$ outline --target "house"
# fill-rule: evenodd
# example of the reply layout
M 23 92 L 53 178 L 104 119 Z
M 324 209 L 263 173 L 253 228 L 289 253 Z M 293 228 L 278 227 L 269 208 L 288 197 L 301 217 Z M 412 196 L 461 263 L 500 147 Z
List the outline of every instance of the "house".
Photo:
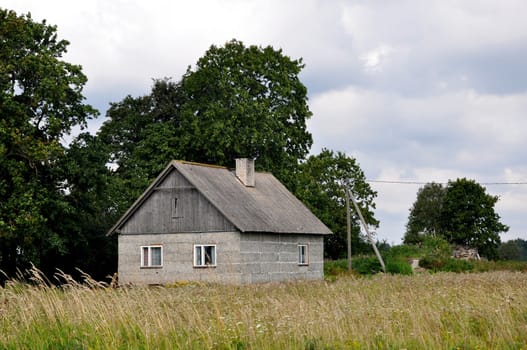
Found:
M 110 230 L 108 234 L 118 234 L 118 266 L 119 284 L 165 284 L 177 281 L 202 281 L 240 284 L 301 279 L 321 279 L 323 275 L 323 237 L 332 232 L 271 174 L 254 171 L 254 159 L 236 159 L 236 171 L 223 167 L 180 161 L 172 161 Z

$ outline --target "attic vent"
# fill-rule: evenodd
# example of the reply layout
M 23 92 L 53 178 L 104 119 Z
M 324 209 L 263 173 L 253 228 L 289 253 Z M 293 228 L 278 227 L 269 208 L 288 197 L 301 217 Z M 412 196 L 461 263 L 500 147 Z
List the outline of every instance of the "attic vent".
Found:
M 254 159 L 244 158 L 237 158 L 236 161 L 236 175 L 243 184 L 248 187 L 254 187 L 255 185 Z

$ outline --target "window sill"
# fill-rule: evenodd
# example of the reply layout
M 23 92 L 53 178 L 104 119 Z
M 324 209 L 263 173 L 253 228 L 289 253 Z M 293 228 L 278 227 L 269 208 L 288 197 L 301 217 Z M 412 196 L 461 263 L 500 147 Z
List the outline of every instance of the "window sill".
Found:
M 164 267 L 162 266 L 141 266 L 140 269 L 161 269 Z
M 215 268 L 218 266 L 216 265 L 194 265 L 193 267 L 198 269 L 211 268 Z

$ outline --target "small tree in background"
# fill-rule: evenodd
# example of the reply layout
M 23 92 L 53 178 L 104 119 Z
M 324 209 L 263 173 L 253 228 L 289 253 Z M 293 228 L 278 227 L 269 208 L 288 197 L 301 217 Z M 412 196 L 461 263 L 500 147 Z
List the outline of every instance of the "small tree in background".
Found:
M 418 190 L 417 198 L 411 209 L 406 227 L 406 232 L 404 236 L 404 243 L 411 244 L 421 243 L 426 236 L 429 235 L 435 236 L 441 232 L 441 212 L 446 190 L 441 184 L 435 183 L 429 183 Z

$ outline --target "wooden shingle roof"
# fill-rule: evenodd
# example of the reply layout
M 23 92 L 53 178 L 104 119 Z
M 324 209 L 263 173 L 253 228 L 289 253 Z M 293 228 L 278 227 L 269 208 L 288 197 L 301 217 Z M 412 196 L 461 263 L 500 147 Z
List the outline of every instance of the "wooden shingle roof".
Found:
M 107 234 L 112 234 L 121 227 L 150 194 L 158 183 L 159 183 L 174 169 L 183 176 L 215 207 L 241 232 L 256 232 L 306 234 L 331 234 L 330 230 L 299 200 L 290 192 L 270 173 L 255 172 L 255 187 L 247 187 L 238 179 L 233 171 L 226 168 L 182 161 L 172 161 L 134 204 L 129 209 L 110 230 Z

